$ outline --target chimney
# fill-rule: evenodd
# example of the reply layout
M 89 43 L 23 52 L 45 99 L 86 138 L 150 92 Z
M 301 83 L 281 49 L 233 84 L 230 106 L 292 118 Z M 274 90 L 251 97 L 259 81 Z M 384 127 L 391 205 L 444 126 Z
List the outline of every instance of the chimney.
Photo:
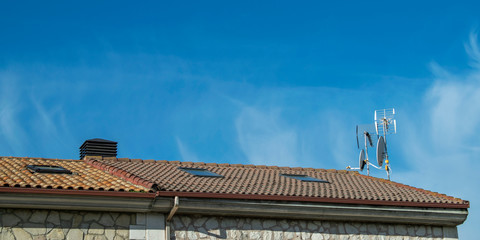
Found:
M 80 159 L 82 159 L 86 156 L 93 156 L 112 157 L 116 157 L 117 155 L 117 142 L 107 140 L 98 138 L 94 138 L 96 139 L 91 139 L 87 140 L 81 145 L 80 150 Z

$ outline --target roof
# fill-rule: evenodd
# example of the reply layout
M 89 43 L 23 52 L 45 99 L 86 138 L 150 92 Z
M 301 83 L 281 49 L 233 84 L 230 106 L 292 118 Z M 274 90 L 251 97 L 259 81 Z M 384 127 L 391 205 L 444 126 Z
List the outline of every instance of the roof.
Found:
M 272 200 L 324 202 L 381 205 L 454 208 L 469 208 L 469 202 L 465 200 L 383 179 L 362 175 L 355 171 L 302 168 L 232 164 L 199 163 L 161 160 L 161 161 L 118 158 L 85 157 L 86 163 L 145 187 L 153 187 L 157 189 L 160 196 L 176 196 Z M 224 177 L 200 177 L 192 175 L 180 169 L 180 167 L 206 169 Z M 328 183 L 316 182 L 306 182 L 282 176 L 280 174 L 295 174 L 304 175 L 328 181 Z
M 0 157 L 0 187 L 4 188 L 27 189 L 54 189 L 67 191 L 70 190 L 85 190 L 89 191 L 126 192 L 147 192 L 152 189 L 134 184 L 120 177 L 108 174 L 101 170 L 91 166 L 80 160 L 62 160 L 38 158 L 1 157 Z M 74 173 L 70 174 L 34 173 L 27 169 L 27 165 L 38 165 L 59 166 L 69 170 Z
M 108 157 L 95 157 L 89 156 L 82 160 L 66 160 L 35 158 L 0 157 L 0 191 L 31 191 L 36 189 L 40 190 L 73 191 L 80 194 L 120 192 L 151 193 L 156 192 L 156 196 L 173 196 L 232 199 L 249 199 L 264 200 L 321 202 L 378 205 L 454 208 L 469 208 L 469 201 L 383 179 L 366 176 L 354 171 L 323 169 L 278 167 L 274 166 L 230 164 L 200 163 L 159 160 L 161 161 Z M 46 165 L 63 167 L 73 172 L 72 174 L 35 173 L 28 169 L 27 165 Z M 223 177 L 200 177 L 191 174 L 179 168 L 187 168 L 206 169 Z M 283 176 L 282 174 L 304 175 L 328 182 L 309 182 Z

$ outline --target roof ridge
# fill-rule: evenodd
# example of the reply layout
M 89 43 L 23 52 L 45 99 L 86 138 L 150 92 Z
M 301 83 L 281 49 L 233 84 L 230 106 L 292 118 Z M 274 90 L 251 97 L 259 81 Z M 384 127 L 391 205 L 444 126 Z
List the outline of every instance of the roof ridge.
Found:
M 40 160 L 44 160 L 61 161 L 81 161 L 83 160 L 75 159 L 64 159 L 52 158 L 34 157 L 23 157 L 5 156 L 0 156 L 0 158 L 1 160 L 6 159 L 24 159 L 29 160 L 27 159 Z
M 323 172 L 332 173 L 336 173 L 349 174 L 356 173 L 356 171 L 352 171 L 332 169 L 315 168 L 307 167 L 306 168 L 302 167 L 294 167 L 278 166 L 270 165 L 272 166 L 265 165 L 243 164 L 233 163 L 235 164 L 225 163 L 215 163 L 197 162 L 174 160 L 160 160 L 148 159 L 144 160 L 140 159 L 122 158 L 111 157 L 93 156 L 86 156 L 85 159 L 96 159 L 105 161 L 122 162 L 133 162 L 156 163 L 161 163 L 183 165 L 205 166 L 224 167 L 252 168 L 267 169 L 278 169 L 282 170 L 305 171 Z
M 342 173 L 356 173 L 356 171 L 352 171 L 332 169 L 317 168 L 305 167 L 290 167 L 286 166 L 264 165 L 245 164 L 233 163 L 217 163 L 195 162 L 188 161 L 170 160 L 139 159 L 123 158 L 112 157 L 92 156 L 85 156 L 83 161 L 92 159 L 99 160 L 105 161 L 124 162 L 133 162 L 156 163 L 162 163 L 173 164 L 186 165 L 205 166 L 228 167 L 250 168 L 271 169 L 291 170 L 296 171 L 312 171 L 319 172 Z M 0 156 L 0 160 L 5 158 L 10 159 L 31 159 L 42 160 L 65 161 L 82 161 L 77 159 L 62 159 L 54 158 L 32 157 L 24 157 L 4 156 Z
M 440 197 L 445 198 L 454 202 L 457 201 L 461 201 L 469 206 L 469 201 L 458 198 L 437 192 L 428 190 L 421 188 L 415 187 L 405 184 L 400 183 L 393 181 L 381 178 L 378 178 L 370 176 L 359 174 L 361 176 L 365 178 L 373 179 L 377 181 L 382 181 L 382 182 L 398 186 L 399 187 L 405 188 L 417 191 L 435 197 Z M 459 204 L 463 204 L 461 203 L 456 203 Z
M 151 189 L 158 190 L 158 185 L 155 183 L 149 180 L 143 178 L 124 170 L 114 166 L 109 165 L 104 161 L 99 161 L 98 159 L 90 158 L 85 158 L 83 161 L 87 164 L 98 169 L 105 171 L 117 177 L 121 178 L 134 184 L 142 186 L 146 188 Z

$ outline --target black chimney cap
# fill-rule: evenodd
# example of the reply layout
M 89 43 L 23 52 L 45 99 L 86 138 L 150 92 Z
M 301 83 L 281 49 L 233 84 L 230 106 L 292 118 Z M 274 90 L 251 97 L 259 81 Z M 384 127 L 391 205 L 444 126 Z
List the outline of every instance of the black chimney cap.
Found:
M 98 138 L 93 138 L 95 139 L 90 139 L 85 141 L 81 146 L 80 149 L 80 159 L 82 159 L 86 156 L 95 156 L 112 157 L 116 157 L 117 155 L 117 142 L 112 141 Z

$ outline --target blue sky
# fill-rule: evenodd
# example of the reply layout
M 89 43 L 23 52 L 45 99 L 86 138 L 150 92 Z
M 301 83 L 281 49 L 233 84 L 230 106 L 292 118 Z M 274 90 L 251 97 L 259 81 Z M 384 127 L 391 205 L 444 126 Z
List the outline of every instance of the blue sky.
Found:
M 470 200 L 472 205 L 467 222 L 459 228 L 461 239 L 472 239 L 480 222 L 478 176 L 480 145 L 480 96 L 479 3 L 463 1 L 453 4 L 435 1 L 403 2 L 320 3 L 316 1 L 297 3 L 276 1 L 259 3 L 255 1 L 227 2 L 144 2 L 140 5 L 129 2 L 53 2 L 46 6 L 43 2 L 0 2 L 0 155 L 78 159 L 78 148 L 85 139 L 97 137 L 119 141 L 119 157 L 294 166 L 342 169 L 357 162 L 358 154 L 355 137 L 355 125 L 373 122 L 374 109 L 396 107 L 399 133 L 389 138 L 389 150 L 393 171 L 393 180 Z M 376 171 L 374 176 L 385 177 L 384 172 Z

